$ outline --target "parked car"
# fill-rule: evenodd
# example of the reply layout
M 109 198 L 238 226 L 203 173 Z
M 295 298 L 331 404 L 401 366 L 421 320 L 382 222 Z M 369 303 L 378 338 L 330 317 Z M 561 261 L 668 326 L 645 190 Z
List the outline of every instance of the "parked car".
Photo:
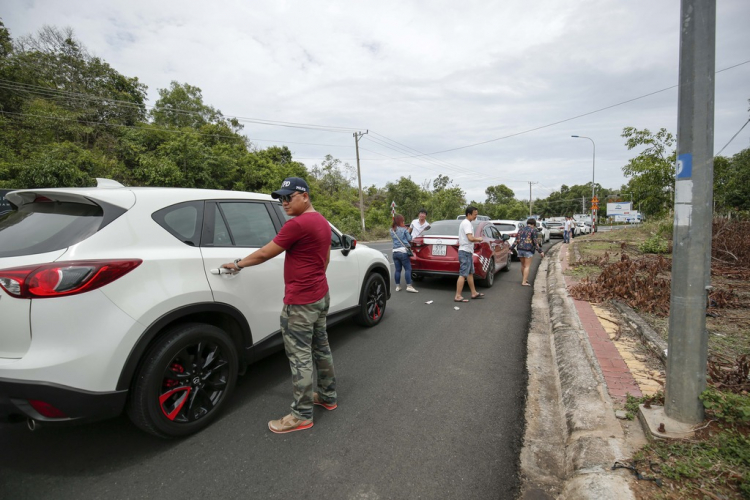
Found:
M 414 254 L 411 259 L 412 275 L 414 279 L 419 280 L 427 276 L 458 276 L 459 271 L 458 250 L 458 232 L 461 220 L 443 220 L 431 223 L 431 228 L 426 230 L 418 237 L 413 240 L 412 247 Z M 474 276 L 480 285 L 489 288 L 494 284 L 494 274 L 500 270 L 510 271 L 512 256 L 508 242 L 509 236 L 500 233 L 492 222 L 474 220 L 472 224 L 475 236 L 482 235 L 483 241 L 474 245 Z
M 14 209 L 0 218 L 0 417 L 25 418 L 32 429 L 40 422 L 46 424 L 94 420 L 116 416 L 125 410 L 138 428 L 162 437 L 178 437 L 197 432 L 211 423 L 230 398 L 237 377 L 247 365 L 282 347 L 279 319 L 284 293 L 284 253 L 261 265 L 235 273 L 219 272 L 220 265 L 244 256 L 272 240 L 287 219 L 280 204 L 268 195 L 229 191 L 167 188 L 126 188 L 112 181 L 101 180 L 97 188 L 38 189 L 15 191 L 6 195 Z M 351 316 L 365 326 L 375 326 L 382 320 L 390 293 L 390 267 L 385 255 L 332 228 L 330 262 L 327 273 L 331 298 L 328 326 Z
M 564 232 L 564 223 L 560 222 L 552 221 L 545 221 L 546 224 L 549 231 L 550 237 L 556 237 L 563 238 Z
M 588 223 L 581 221 L 577 221 L 576 224 L 576 236 L 586 234 L 590 234 L 591 232 L 591 225 Z
M 509 237 L 508 241 L 509 246 L 513 246 L 519 230 L 526 225 L 526 221 L 502 220 L 491 220 L 492 223 L 501 235 L 508 235 Z M 511 250 L 513 259 L 518 260 L 517 250 L 515 248 Z
M 536 227 L 538 232 L 541 236 L 542 243 L 549 242 L 550 238 L 550 232 L 546 222 L 541 220 L 537 219 Z

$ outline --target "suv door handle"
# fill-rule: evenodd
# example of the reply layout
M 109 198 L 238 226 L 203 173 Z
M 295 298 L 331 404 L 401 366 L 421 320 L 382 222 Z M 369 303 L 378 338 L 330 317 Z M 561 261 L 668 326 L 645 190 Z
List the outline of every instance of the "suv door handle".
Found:
M 214 275 L 235 275 L 239 273 L 239 271 L 233 271 L 222 267 L 220 268 L 212 269 L 211 268 L 210 273 Z

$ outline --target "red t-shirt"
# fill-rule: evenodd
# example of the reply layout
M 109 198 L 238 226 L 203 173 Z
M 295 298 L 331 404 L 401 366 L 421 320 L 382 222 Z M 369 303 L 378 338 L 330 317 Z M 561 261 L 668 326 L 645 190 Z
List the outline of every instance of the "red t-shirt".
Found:
M 325 272 L 326 262 L 331 245 L 331 229 L 327 220 L 319 212 L 306 212 L 287 221 L 273 241 L 286 250 L 284 269 L 285 289 L 284 304 L 291 305 L 299 305 L 310 304 L 324 298 L 329 289 Z

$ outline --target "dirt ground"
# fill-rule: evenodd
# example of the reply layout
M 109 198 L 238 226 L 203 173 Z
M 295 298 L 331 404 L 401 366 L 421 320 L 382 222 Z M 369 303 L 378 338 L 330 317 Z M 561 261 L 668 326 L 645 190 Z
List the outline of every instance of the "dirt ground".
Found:
M 631 370 L 644 396 L 662 397 L 666 375 L 664 364 L 646 348 L 637 334 L 629 329 L 619 317 L 619 311 L 607 300 L 594 300 L 603 296 L 625 300 L 666 342 L 669 330 L 669 298 L 671 278 L 671 252 L 657 256 L 643 252 L 647 240 L 653 242 L 660 231 L 659 224 L 645 224 L 586 236 L 574 239 L 567 273 L 581 282 L 570 291 L 577 298 L 595 303 L 594 309 Z M 621 420 L 636 467 L 642 478 L 631 483 L 637 499 L 705 499 L 750 498 L 741 486 L 747 481 L 747 464 L 737 472 L 723 464 L 717 465 L 704 458 L 706 446 L 711 447 L 719 430 L 715 420 L 709 419 L 693 440 L 666 445 L 650 445 L 637 420 Z M 727 266 L 715 260 L 712 264 L 712 293 L 706 319 L 706 328 L 708 332 L 709 368 L 726 369 L 743 355 L 750 355 L 750 271 L 741 266 Z M 659 478 L 660 486 L 646 478 Z M 618 404 L 617 408 L 628 409 L 626 405 Z M 681 470 L 684 475 L 675 474 L 673 470 Z M 672 243 L 664 239 L 670 250 Z M 702 455 L 691 451 L 701 449 Z M 640 294 L 648 287 L 648 293 Z

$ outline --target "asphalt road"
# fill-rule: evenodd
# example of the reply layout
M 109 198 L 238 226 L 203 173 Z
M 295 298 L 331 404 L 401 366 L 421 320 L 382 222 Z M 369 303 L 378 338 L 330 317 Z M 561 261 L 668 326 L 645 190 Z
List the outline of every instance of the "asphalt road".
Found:
M 329 412 L 316 406 L 313 429 L 279 436 L 267 430 L 267 421 L 287 414 L 291 400 L 291 380 L 286 356 L 279 352 L 254 365 L 240 380 L 226 413 L 208 429 L 185 440 L 163 441 L 140 432 L 124 417 L 95 424 L 65 428 L 42 428 L 32 433 L 22 425 L 0 424 L 0 498 L 7 499 L 279 498 L 384 499 L 411 498 L 513 498 L 519 489 L 518 466 L 522 436 L 526 378 L 524 369 L 532 287 L 520 287 L 520 263 L 514 261 L 511 273 L 500 273 L 485 299 L 463 304 L 453 303 L 455 279 L 430 279 L 415 284 L 421 293 L 394 292 L 380 326 L 368 330 L 349 322 L 333 327 L 329 333 L 338 379 L 339 409 Z M 532 278 L 540 259 L 537 255 L 532 268 Z M 371 245 L 389 250 L 390 243 Z

